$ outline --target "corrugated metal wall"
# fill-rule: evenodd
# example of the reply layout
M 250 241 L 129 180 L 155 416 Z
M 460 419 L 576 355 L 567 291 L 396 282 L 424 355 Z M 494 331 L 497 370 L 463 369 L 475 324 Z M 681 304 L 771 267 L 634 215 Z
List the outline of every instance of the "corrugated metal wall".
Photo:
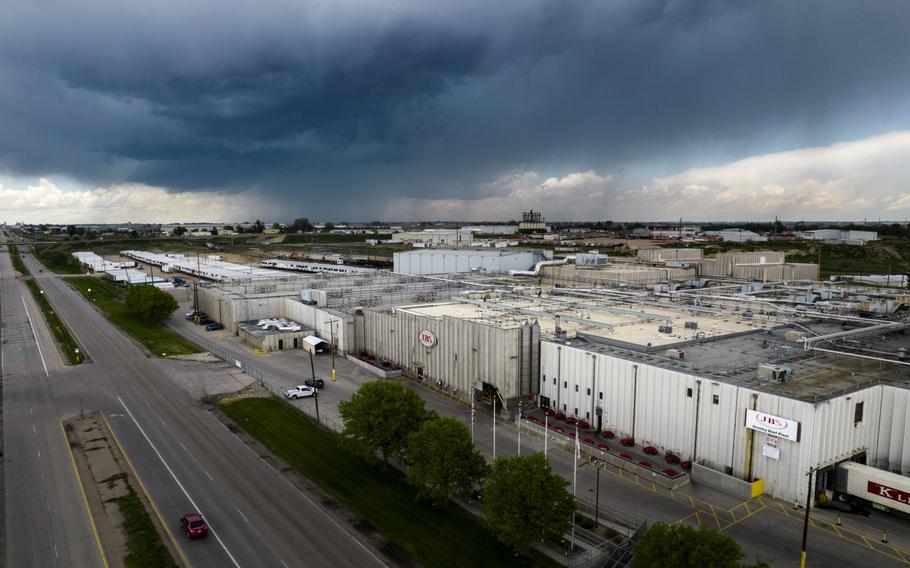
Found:
M 603 408 L 603 430 L 610 429 L 622 436 L 633 435 L 633 415 L 635 441 L 678 453 L 685 459 L 698 459 L 711 468 L 745 478 L 751 462 L 751 479 L 763 479 L 766 493 L 788 501 L 805 499 L 805 473 L 811 467 L 828 466 L 864 451 L 868 451 L 870 464 L 907 475 L 910 465 L 910 390 L 878 385 L 819 403 L 804 402 L 659 367 L 544 340 L 541 346 L 541 396 L 549 398 L 551 406 L 596 423 L 596 406 Z M 779 439 L 779 460 L 764 456 L 762 450 L 768 435 L 745 428 L 746 408 L 801 422 L 800 442 Z M 858 402 L 863 404 L 862 420 L 855 421 Z M 698 407 L 698 431 L 696 444 L 696 403 Z
M 528 368 L 527 383 L 536 382 L 534 358 L 538 357 L 539 343 L 532 340 L 540 332 L 536 323 L 512 329 L 504 329 L 482 323 L 447 317 L 438 319 L 400 311 L 389 313 L 366 310 L 364 314 L 364 344 L 367 351 L 395 362 L 412 373 L 421 367 L 427 379 L 441 381 L 442 385 L 454 390 L 457 396 L 467 399 L 469 391 L 478 380 L 497 386 L 504 398 L 511 399 L 522 395 L 522 368 Z M 437 344 L 429 348 L 420 343 L 418 336 L 424 330 L 432 332 L 437 338 Z

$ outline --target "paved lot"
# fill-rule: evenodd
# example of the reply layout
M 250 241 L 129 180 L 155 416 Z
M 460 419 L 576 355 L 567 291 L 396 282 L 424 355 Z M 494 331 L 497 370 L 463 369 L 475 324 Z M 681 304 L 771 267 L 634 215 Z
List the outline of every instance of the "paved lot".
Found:
M 644 479 L 620 473 L 614 469 L 604 469 L 600 476 L 600 507 L 625 520 L 632 515 L 651 522 L 684 522 L 717 528 L 735 537 L 750 558 L 758 556 L 776 566 L 789 566 L 799 562 L 803 509 L 794 510 L 791 505 L 765 496 L 745 503 L 704 486 L 692 484 L 674 492 L 663 490 Z M 910 522 L 876 511 L 869 519 L 844 514 L 841 527 L 836 525 L 837 513 L 813 509 L 809 541 L 808 565 L 822 567 L 870 564 L 876 566 L 907 566 L 910 562 Z M 207 348 L 229 353 L 251 367 L 274 392 L 279 392 L 310 376 L 309 356 L 301 350 L 290 350 L 258 356 L 235 336 L 205 331 L 189 322 L 176 318 L 170 323 L 174 328 Z M 323 422 L 340 429 L 336 402 L 349 398 L 363 382 L 375 379 L 369 372 L 344 359 L 336 358 L 338 381 L 327 385 L 320 395 L 320 412 Z M 470 427 L 470 407 L 408 379 L 405 384 L 419 393 L 430 408 L 442 414 L 457 417 Z M 549 438 L 548 453 L 553 469 L 571 481 L 573 444 L 567 437 L 555 435 Z M 475 431 L 475 443 L 488 459 L 492 457 L 493 442 L 492 412 L 479 408 Z M 500 421 L 497 425 L 496 447 L 498 456 L 515 455 L 518 451 L 518 434 L 514 423 Z M 595 467 L 583 462 L 577 469 L 577 494 L 579 499 L 593 505 L 597 475 Z M 523 454 L 544 451 L 544 441 L 525 430 L 521 438 Z M 329 355 L 318 355 L 315 362 L 317 377 L 330 377 L 331 364 Z M 315 411 L 312 399 L 293 402 L 311 415 Z M 882 528 L 888 532 L 889 544 L 880 543 Z

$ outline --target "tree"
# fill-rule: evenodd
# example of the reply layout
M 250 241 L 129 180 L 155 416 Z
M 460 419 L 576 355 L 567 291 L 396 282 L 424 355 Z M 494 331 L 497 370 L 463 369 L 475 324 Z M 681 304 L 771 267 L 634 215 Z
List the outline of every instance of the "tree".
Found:
M 289 228 L 290 232 L 309 232 L 313 230 L 313 226 L 308 218 L 296 218 L 293 222 Z
M 407 460 L 410 465 L 407 474 L 408 481 L 419 488 L 422 494 L 443 503 L 468 496 L 476 482 L 482 478 L 486 470 L 486 461 L 473 445 L 468 428 L 457 419 L 450 417 L 439 417 L 424 421 L 416 432 L 412 432 L 408 439 Z
M 407 389 L 397 382 L 385 381 L 377 381 L 363 384 L 354 394 L 350 400 L 339 402 L 338 409 L 344 423 L 344 436 L 367 453 L 379 451 L 386 466 L 390 457 L 403 455 L 409 435 L 418 429 L 423 420 L 427 418 L 424 402 L 414 391 Z
M 327 233 L 332 232 L 330 231 L 334 230 L 335 226 L 333 223 L 325 223 L 324 228 L 323 226 L 322 232 Z
M 176 300 L 169 293 L 151 285 L 137 285 L 129 288 L 125 301 L 125 304 L 130 311 L 144 320 L 159 322 L 169 318 L 178 307 Z
M 265 226 L 261 220 L 257 219 L 255 223 L 251 226 L 250 231 L 252 233 L 261 234 L 264 230 Z
M 223 231 L 230 232 L 235 232 L 235 228 L 233 226 L 229 225 L 225 225 L 222 229 Z
M 217 236 L 219 233 L 217 227 L 213 226 L 210 231 L 213 236 Z
M 636 568 L 757 568 L 768 567 L 760 561 L 753 565 L 747 565 L 740 562 L 744 556 L 739 545 L 734 539 L 715 530 L 704 527 L 695 528 L 684 524 L 667 525 L 662 523 L 655 523 L 636 544 L 634 558 Z
M 184 227 L 180 226 L 173 228 L 172 234 L 175 236 L 181 236 L 187 233 L 187 229 Z
M 539 453 L 529 456 L 518 456 L 498 459 L 494 462 L 492 473 L 484 486 L 483 509 L 488 526 L 497 534 L 500 540 L 520 550 L 526 550 L 535 543 L 557 538 L 564 533 L 574 512 L 574 498 L 566 491 L 567 481 L 552 471 L 546 457 Z

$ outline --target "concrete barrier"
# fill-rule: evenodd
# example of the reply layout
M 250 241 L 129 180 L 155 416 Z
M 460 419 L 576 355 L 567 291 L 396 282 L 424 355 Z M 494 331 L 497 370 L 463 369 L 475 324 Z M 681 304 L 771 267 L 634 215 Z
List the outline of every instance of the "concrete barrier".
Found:
M 692 463 L 691 477 L 694 481 L 707 485 L 727 494 L 743 500 L 748 500 L 763 494 L 763 480 L 757 480 L 753 482 L 746 481 L 726 474 L 707 467 L 698 463 Z
M 353 356 L 348 356 L 347 360 L 365 369 L 382 378 L 388 379 L 401 377 L 402 372 L 400 369 L 390 370 L 385 370 L 380 367 L 372 365 Z

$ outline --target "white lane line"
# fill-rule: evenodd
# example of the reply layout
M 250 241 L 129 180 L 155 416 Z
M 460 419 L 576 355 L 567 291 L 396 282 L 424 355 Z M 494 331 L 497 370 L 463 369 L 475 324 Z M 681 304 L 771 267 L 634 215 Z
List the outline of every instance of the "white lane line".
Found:
M 37 456 L 40 462 L 41 458 L 41 455 L 40 450 L 36 450 L 37 452 Z
M 169 465 L 165 460 L 155 445 L 147 435 L 130 410 L 121 397 L 117 396 L 118 399 L 126 412 L 169 473 L 183 493 L 197 512 L 207 519 L 209 518 L 204 514 L 179 480 Z M 211 522 L 207 520 L 210 532 L 211 532 L 236 568 L 240 568 L 240 566 L 225 544 L 212 527 Z
M 281 558 L 281 563 L 285 568 L 289 568 L 288 564 L 282 559 Z
M 204 474 L 212 481 L 214 481 L 213 477 L 205 470 L 203 470 Z
M 32 323 L 28 309 L 23 295 L 21 299 L 26 312 L 27 317 L 36 345 L 37 346 L 44 370 L 47 378 L 49 378 L 49 374 L 46 365 L 41 348 L 36 335 L 33 323 Z
M 181 443 L 179 444 L 184 451 L 188 451 L 186 447 L 183 443 Z
M 249 520 L 247 518 L 239 508 L 236 508 L 237 511 L 244 520 L 245 521 L 249 524 Z
M 219 420 L 218 422 L 228 433 L 236 438 L 241 446 L 245 448 L 254 455 L 257 460 L 264 464 L 308 502 L 337 528 L 349 535 L 352 541 L 381 565 L 388 567 L 386 563 L 356 537 L 349 529 L 344 526 L 298 487 L 294 484 L 277 469 L 273 465 L 266 461 L 254 450 L 235 433 L 228 429 L 226 425 Z
M 37 432 L 36 427 L 33 423 L 33 436 L 37 437 Z
M 59 558 L 58 549 L 56 543 L 54 545 L 54 550 L 55 556 L 58 560 Z

